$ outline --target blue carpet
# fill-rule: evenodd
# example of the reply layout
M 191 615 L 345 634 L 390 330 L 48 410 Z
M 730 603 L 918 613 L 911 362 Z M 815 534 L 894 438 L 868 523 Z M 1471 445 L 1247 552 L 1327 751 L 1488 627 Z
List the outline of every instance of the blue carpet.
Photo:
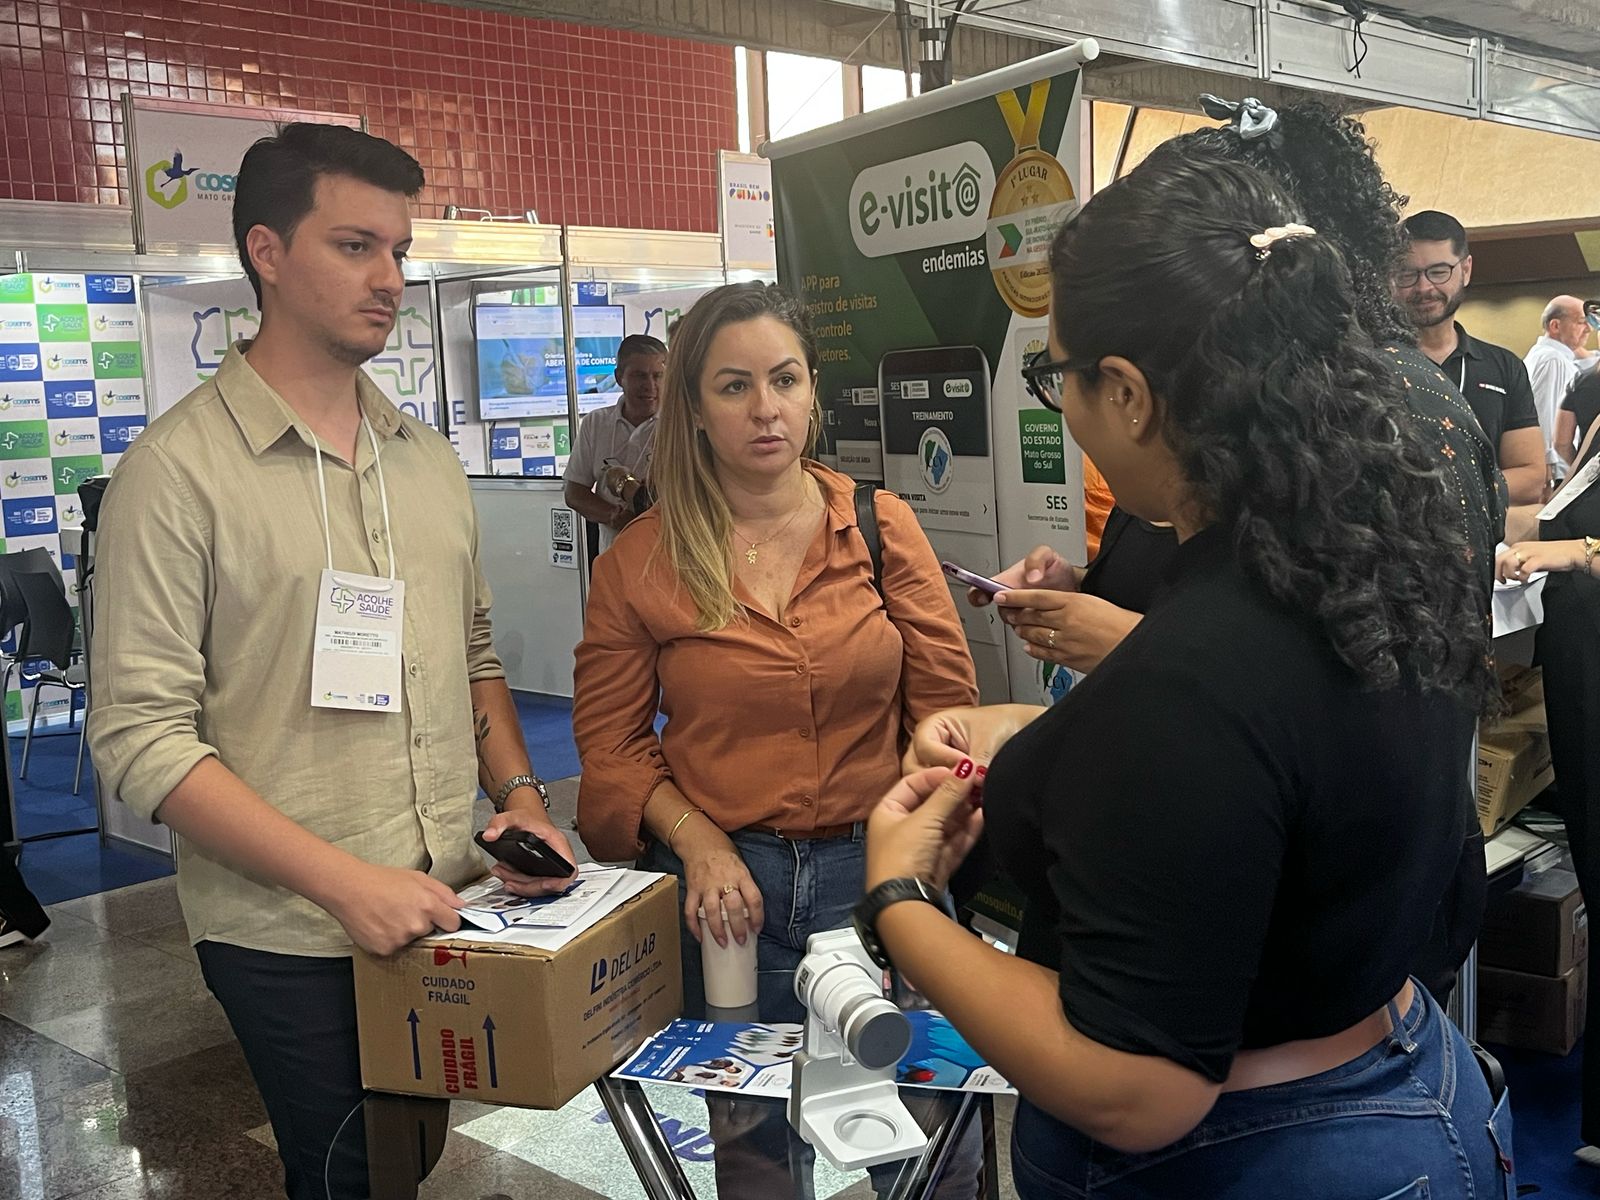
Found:
M 51 904 L 172 874 L 168 858 L 119 841 L 101 845 L 96 834 L 87 834 L 27 844 L 20 863 L 29 886 L 43 904 Z M 24 837 L 63 829 L 90 828 L 98 823 L 91 772 L 86 761 L 81 797 L 71 796 L 71 783 L 79 737 L 76 731 L 35 735 L 27 780 L 15 780 L 18 831 Z M 579 773 L 578 757 L 571 731 L 571 701 L 565 698 L 513 693 L 534 767 L 544 779 L 563 779 Z M 22 738 L 11 738 L 13 771 L 21 769 Z
M 1514 1123 L 1514 1152 L 1519 1186 L 1536 1185 L 1541 1200 L 1572 1200 L 1600 1195 L 1600 1169 L 1582 1166 L 1571 1156 L 1580 1143 L 1580 1081 L 1583 1040 L 1565 1057 L 1494 1045 L 1488 1047 L 1505 1069 L 1511 1097 Z

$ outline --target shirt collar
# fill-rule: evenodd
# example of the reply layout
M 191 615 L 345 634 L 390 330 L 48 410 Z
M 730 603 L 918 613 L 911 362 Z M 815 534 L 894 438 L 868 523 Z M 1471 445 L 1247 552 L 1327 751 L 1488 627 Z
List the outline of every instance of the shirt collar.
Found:
M 1458 344 L 1456 350 L 1450 357 L 1460 354 L 1476 360 L 1484 356 L 1476 340 L 1471 337 L 1459 322 L 1455 322 L 1454 326 L 1458 339 Z
M 252 343 L 247 340 L 230 346 L 214 378 L 214 382 L 225 406 L 240 427 L 254 456 L 258 456 L 274 445 L 292 429 L 308 447 L 314 444 L 315 436 L 307 425 L 249 364 L 244 353 Z M 408 436 L 401 414 L 363 371 L 358 370 L 356 376 L 358 404 L 376 434 L 386 441 L 398 436 Z
M 1533 351 L 1553 352 L 1569 361 L 1577 361 L 1576 353 L 1571 348 L 1547 335 L 1541 335 L 1534 345 Z

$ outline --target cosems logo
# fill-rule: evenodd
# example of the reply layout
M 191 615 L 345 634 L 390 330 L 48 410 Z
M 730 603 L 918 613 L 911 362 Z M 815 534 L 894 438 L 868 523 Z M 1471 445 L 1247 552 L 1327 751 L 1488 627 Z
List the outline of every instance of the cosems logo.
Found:
M 137 392 L 119 392 L 113 387 L 108 387 L 102 394 L 100 398 L 102 406 L 108 408 L 115 407 L 119 405 L 130 405 L 142 403 L 142 395 Z
M 4 476 L 3 481 L 5 488 L 9 490 L 14 490 L 24 487 L 39 487 L 50 483 L 49 476 L 43 473 L 12 470 Z
M 168 210 L 177 208 L 189 199 L 191 181 L 198 199 L 220 199 L 233 193 L 236 183 L 235 175 L 200 171 L 198 167 L 185 167 L 183 151 L 175 149 L 170 159 L 154 163 L 145 171 L 145 194 L 155 203 Z
M 94 318 L 93 325 L 94 330 L 99 333 L 107 333 L 112 331 L 123 332 L 130 332 L 134 330 L 136 323 L 132 317 L 108 317 L 105 313 L 100 313 Z
M 857 248 L 865 257 L 877 257 L 984 237 L 986 206 L 996 184 L 988 153 L 978 143 L 972 141 L 870 167 L 856 176 L 850 194 L 851 231 Z
M 918 458 L 922 476 L 931 492 L 941 493 L 949 486 L 953 461 L 951 446 L 946 434 L 939 427 L 930 427 L 924 431 L 919 440 Z
M 147 170 L 145 177 L 145 189 L 148 197 L 163 208 L 170 209 L 176 208 L 189 198 L 189 185 L 187 177 L 195 173 L 199 168 L 184 168 L 182 150 L 175 150 L 170 159 L 155 163 Z
M 331 605 L 341 614 L 349 613 L 355 606 L 356 602 L 355 594 L 348 588 L 341 586 L 336 586 L 331 590 L 329 600 Z

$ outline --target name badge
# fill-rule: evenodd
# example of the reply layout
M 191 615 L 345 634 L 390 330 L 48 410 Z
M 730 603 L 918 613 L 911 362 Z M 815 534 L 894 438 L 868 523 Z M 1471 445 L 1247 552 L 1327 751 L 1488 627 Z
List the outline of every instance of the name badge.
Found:
M 323 569 L 320 576 L 315 625 L 311 695 L 312 707 L 392 713 L 402 713 L 402 647 L 404 581 Z
M 1552 519 L 1592 486 L 1600 476 L 1600 455 L 1596 455 L 1587 462 L 1581 471 L 1567 480 L 1556 495 L 1538 514 L 1538 520 L 1543 521 Z

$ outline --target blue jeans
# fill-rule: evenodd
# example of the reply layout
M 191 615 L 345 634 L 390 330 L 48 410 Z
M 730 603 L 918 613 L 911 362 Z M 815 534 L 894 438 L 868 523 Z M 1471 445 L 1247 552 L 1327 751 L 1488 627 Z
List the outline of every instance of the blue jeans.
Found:
M 788 840 L 764 833 L 739 830 L 729 835 L 762 895 L 765 915 L 757 950 L 759 1020 L 804 1023 L 805 1013 L 794 993 L 793 978 L 811 934 L 847 927 L 864 887 L 864 828 L 858 825 L 854 835 L 825 840 Z M 682 937 L 684 1014 L 695 1019 L 706 1011 L 700 945 L 686 929 Z M 680 914 L 687 894 L 682 861 L 661 842 L 652 842 L 637 864 L 640 869 L 674 874 L 678 880 Z
M 1091 1196 L 1108 1200 L 1152 1200 L 1169 1197 L 1244 1200 L 1316 1196 L 1317 1200 L 1505 1200 L 1516 1195 L 1511 1162 L 1511 1115 L 1506 1095 L 1496 1106 L 1467 1041 L 1420 984 L 1413 1003 L 1392 1034 L 1371 1051 L 1335 1069 L 1283 1085 L 1226 1093 L 1196 1129 L 1166 1149 L 1142 1154 L 1122 1154 L 1092 1141 L 1025 1101 L 1019 1102 L 1013 1132 L 1013 1175 L 1020 1200 Z

